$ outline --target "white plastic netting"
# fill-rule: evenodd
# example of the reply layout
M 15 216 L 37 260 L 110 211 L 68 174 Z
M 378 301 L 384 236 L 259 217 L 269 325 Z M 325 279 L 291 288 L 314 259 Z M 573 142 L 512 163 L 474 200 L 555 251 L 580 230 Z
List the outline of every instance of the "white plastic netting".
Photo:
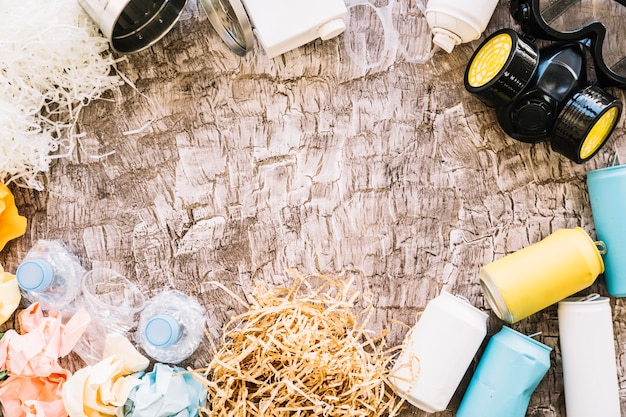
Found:
M 124 82 L 114 71 L 115 59 L 110 52 L 108 41 L 100 33 L 97 26 L 75 0 L 22 0 L 18 2 L 0 0 L 0 181 L 38 190 L 44 189 L 40 174 L 47 171 L 52 160 L 70 155 L 76 142 L 77 134 L 74 128 L 82 108 L 108 91 L 116 88 Z

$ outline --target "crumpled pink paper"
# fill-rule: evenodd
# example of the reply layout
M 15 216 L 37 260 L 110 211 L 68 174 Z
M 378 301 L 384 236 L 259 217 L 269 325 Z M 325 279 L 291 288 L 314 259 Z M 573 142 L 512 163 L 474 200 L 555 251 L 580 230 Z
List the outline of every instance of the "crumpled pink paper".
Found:
M 86 311 L 80 310 L 64 325 L 59 311 L 51 310 L 45 318 L 38 303 L 34 303 L 18 315 L 22 334 L 10 329 L 0 341 L 0 370 L 7 370 L 9 377 L 0 384 L 0 398 L 6 417 L 67 417 L 62 398 L 62 390 L 66 380 L 72 375 L 69 371 L 62 368 L 57 359 L 68 354 L 81 336 L 90 321 L 90 316 Z
M 43 377 L 56 373 L 63 373 L 64 369 L 58 364 L 58 358 L 67 356 L 79 339 L 91 320 L 89 314 L 83 309 L 78 310 L 66 324 L 62 325 L 61 314 L 58 310 L 51 310 L 45 318 L 38 302 L 19 313 L 19 319 L 22 335 L 12 329 L 6 332 L 4 336 L 0 341 L 0 370 L 5 369 L 11 374 L 20 376 Z

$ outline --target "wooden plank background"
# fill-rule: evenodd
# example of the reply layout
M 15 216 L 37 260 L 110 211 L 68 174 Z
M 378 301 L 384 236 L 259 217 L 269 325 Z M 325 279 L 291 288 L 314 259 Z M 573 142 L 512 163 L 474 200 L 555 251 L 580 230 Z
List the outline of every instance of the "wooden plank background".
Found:
M 476 307 L 489 310 L 477 280 L 480 266 L 538 241 L 560 228 L 580 226 L 595 237 L 585 179 L 586 171 L 607 165 L 612 152 L 626 153 L 623 119 L 603 150 L 586 165 L 577 165 L 549 150 L 548 144 L 528 145 L 509 138 L 500 130 L 493 111 L 463 89 L 463 72 L 479 41 L 456 47 L 452 54 L 439 52 L 425 65 L 405 63 L 401 55 L 376 70 L 364 71 L 348 58 L 342 36 L 326 42 L 318 41 L 271 60 L 256 43 L 254 51 L 242 59 L 229 51 L 213 30 L 199 4 L 192 0 L 179 24 L 158 44 L 121 62 L 119 68 L 137 87 L 124 86 L 111 100 L 92 103 L 82 114 L 78 129 L 85 134 L 71 157 L 57 160 L 46 175 L 44 192 L 13 188 L 20 212 L 29 219 L 27 235 L 10 243 L 0 255 L 0 263 L 13 273 L 33 242 L 40 238 L 63 239 L 87 268 L 108 266 L 123 273 L 152 295 L 167 287 L 194 291 L 208 311 L 208 329 L 217 337 L 225 320 L 240 309 L 235 301 L 202 282 L 218 280 L 242 297 L 249 297 L 253 283 L 284 284 L 286 268 L 338 277 L 355 276 L 356 290 L 373 292 L 375 313 L 370 326 L 373 330 L 390 329 L 389 344 L 400 344 L 407 330 L 394 320 L 413 325 L 420 310 L 443 289 L 466 296 Z M 543 332 L 539 340 L 553 348 L 552 367 L 532 398 L 527 416 L 565 416 L 556 308 L 551 307 L 512 326 L 523 333 Z M 625 390 L 626 323 L 623 300 L 612 299 L 620 388 Z M 414 46 L 427 45 L 429 40 L 419 22 L 398 20 L 398 29 Z M 485 34 L 504 27 L 516 27 L 503 0 L 498 7 Z M 211 360 L 207 342 L 184 364 L 200 368 Z M 433 417 L 453 416 L 471 375 L 469 371 L 447 410 Z M 496 333 L 504 324 L 491 312 L 488 334 Z M 607 293 L 602 277 L 587 292 Z M 409 406 L 403 416 L 428 415 Z M 407 12 L 408 0 L 401 1 L 397 13 Z M 136 134 L 124 134 L 150 123 Z M 623 100 L 622 90 L 611 92 Z

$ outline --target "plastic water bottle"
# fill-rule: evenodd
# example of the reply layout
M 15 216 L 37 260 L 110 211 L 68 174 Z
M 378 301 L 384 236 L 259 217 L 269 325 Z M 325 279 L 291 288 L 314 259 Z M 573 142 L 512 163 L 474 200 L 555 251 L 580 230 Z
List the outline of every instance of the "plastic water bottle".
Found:
M 145 352 L 155 360 L 165 363 L 177 364 L 189 357 L 198 347 L 203 336 L 203 325 L 205 321 L 206 312 L 196 299 L 176 290 L 169 290 L 161 293 L 150 299 L 140 315 L 137 334 L 139 343 Z
M 66 309 L 79 293 L 81 288 L 81 282 L 86 272 L 75 255 L 69 251 L 61 241 L 55 240 L 39 240 L 29 251 L 23 261 L 19 266 L 16 272 L 16 278 L 23 296 L 32 303 L 39 301 L 43 310 L 56 309 L 62 311 Z

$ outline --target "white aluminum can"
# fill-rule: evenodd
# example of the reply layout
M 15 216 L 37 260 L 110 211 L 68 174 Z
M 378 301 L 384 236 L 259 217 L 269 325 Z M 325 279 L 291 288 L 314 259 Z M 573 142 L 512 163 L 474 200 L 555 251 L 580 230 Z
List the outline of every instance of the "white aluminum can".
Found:
M 427 412 L 436 412 L 445 410 L 454 394 L 486 335 L 487 314 L 473 306 L 464 298 L 443 291 L 440 295 L 428 303 L 417 324 L 409 331 L 404 342 L 404 348 L 394 365 L 389 378 L 400 396 L 415 406 Z
M 609 298 L 594 294 L 586 297 L 570 297 L 558 303 L 558 323 L 564 383 L 566 411 L 568 417 L 587 417 L 591 416 L 620 417 L 619 385 L 617 376 L 616 355 L 611 308 Z

